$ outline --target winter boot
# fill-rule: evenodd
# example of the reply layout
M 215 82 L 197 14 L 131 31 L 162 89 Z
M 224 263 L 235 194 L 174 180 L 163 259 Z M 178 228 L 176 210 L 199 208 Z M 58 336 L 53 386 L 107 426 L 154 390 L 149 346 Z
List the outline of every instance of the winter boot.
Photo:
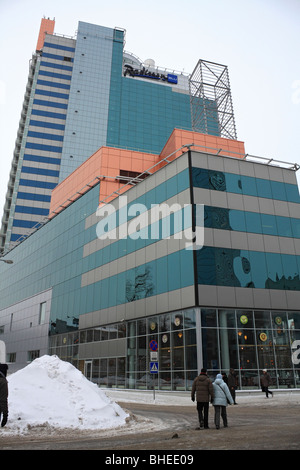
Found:
M 3 414 L 3 418 L 1 423 L 1 427 L 4 427 L 6 425 L 8 416 L 7 414 Z

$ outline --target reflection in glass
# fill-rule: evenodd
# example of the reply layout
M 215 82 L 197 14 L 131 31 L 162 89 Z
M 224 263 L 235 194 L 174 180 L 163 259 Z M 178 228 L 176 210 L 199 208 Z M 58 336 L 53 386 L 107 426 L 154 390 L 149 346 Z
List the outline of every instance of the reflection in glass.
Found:
M 195 328 L 196 326 L 196 314 L 195 309 L 189 309 L 184 312 L 184 327 L 187 328 Z
M 240 370 L 242 390 L 243 389 L 251 389 L 260 388 L 260 379 L 258 370 Z
M 202 328 L 202 334 L 203 356 L 203 365 L 206 369 L 215 370 L 220 370 L 218 344 L 218 330 L 213 328 L 207 329 Z
M 146 371 L 147 369 L 147 364 L 146 345 L 146 336 L 139 336 L 137 339 L 137 366 L 139 371 Z
M 172 378 L 173 390 L 185 390 L 186 385 L 185 382 L 185 372 L 183 371 L 177 371 L 172 373 Z
M 275 369 L 275 362 L 273 346 L 272 337 L 270 333 L 265 331 L 257 331 L 257 349 L 259 368 L 262 369 Z
M 255 324 L 256 328 L 269 328 L 271 327 L 270 312 L 268 311 L 256 311 L 254 312 L 255 320 Z
M 256 346 L 255 339 L 254 330 L 246 329 L 238 329 L 237 334 L 239 347 L 239 351 L 240 369 L 257 369 L 256 350 Z
M 218 314 L 219 316 L 219 327 L 224 328 L 234 328 L 236 327 L 235 316 L 235 311 L 233 310 L 219 310 Z
M 170 315 L 168 314 L 163 314 L 165 315 L 160 315 L 159 319 L 159 323 L 160 331 L 163 332 L 170 331 Z
M 220 336 L 220 345 L 221 367 L 223 371 L 231 369 L 229 368 L 234 368 L 234 369 L 238 368 L 237 340 L 236 335 L 236 329 L 230 329 L 220 328 L 219 332 Z
M 198 284 L 224 286 L 288 290 L 300 290 L 300 257 L 291 255 L 243 250 L 224 248 L 203 247 L 201 250 L 197 250 L 196 256 L 197 264 Z
M 117 387 L 122 388 L 120 387 L 124 388 L 125 386 L 125 368 L 126 364 L 125 357 L 119 357 L 121 358 L 117 358 L 117 379 L 116 383 Z
M 217 317 L 216 310 L 214 309 L 201 309 L 201 324 L 202 328 L 209 327 L 216 327 L 217 325 Z
M 287 370 L 279 370 L 277 374 L 277 377 L 279 388 L 284 388 L 282 389 L 290 388 L 294 388 L 295 386 L 294 381 L 294 377 L 293 370 L 291 369 Z

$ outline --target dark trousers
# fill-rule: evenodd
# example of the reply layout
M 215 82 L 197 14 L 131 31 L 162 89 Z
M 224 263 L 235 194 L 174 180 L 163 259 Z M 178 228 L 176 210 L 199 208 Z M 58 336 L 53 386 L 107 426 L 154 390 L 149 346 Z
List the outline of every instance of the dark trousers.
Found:
M 209 402 L 197 402 L 197 408 L 199 420 L 200 427 L 208 428 L 208 420 L 209 406 Z
M 0 418 L 1 426 L 4 426 L 6 424 L 8 416 L 8 404 L 7 399 L 6 401 L 0 402 Z M 3 412 L 3 418 L 1 423 L 1 415 Z
M 236 403 L 236 393 L 234 385 L 233 387 L 229 387 L 230 392 L 233 399 L 234 403 Z
M 262 392 L 265 392 L 267 398 L 268 398 L 268 394 L 269 394 L 273 395 L 273 392 L 268 389 L 268 386 L 263 386 L 262 388 Z
M 215 411 L 215 424 L 217 428 L 220 427 L 220 416 L 222 416 L 223 423 L 226 428 L 227 426 L 227 417 L 226 406 L 218 405 L 214 405 Z

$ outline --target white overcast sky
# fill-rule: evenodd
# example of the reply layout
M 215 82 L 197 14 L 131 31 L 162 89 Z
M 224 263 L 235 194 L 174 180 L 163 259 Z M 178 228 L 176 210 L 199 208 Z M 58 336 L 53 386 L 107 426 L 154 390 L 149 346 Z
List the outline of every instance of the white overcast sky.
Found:
M 74 36 L 79 20 L 110 27 L 120 27 L 126 29 L 126 49 L 144 60 L 152 57 L 159 66 L 191 73 L 199 58 L 228 65 L 238 139 L 244 141 L 247 153 L 294 163 L 300 163 L 300 0 L 110 0 L 0 0 L 0 50 L 1 64 L 0 87 L 0 155 L 1 161 L 0 184 L 0 220 L 2 215 L 9 174 L 28 74 L 29 61 L 36 45 L 42 16 L 56 19 L 55 33 Z

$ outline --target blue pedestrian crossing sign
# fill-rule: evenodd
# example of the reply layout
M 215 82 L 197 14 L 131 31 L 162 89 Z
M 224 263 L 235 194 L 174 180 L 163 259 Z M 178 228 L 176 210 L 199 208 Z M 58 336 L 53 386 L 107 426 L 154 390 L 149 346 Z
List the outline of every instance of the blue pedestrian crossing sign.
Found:
M 150 362 L 150 373 L 158 373 L 158 362 Z

